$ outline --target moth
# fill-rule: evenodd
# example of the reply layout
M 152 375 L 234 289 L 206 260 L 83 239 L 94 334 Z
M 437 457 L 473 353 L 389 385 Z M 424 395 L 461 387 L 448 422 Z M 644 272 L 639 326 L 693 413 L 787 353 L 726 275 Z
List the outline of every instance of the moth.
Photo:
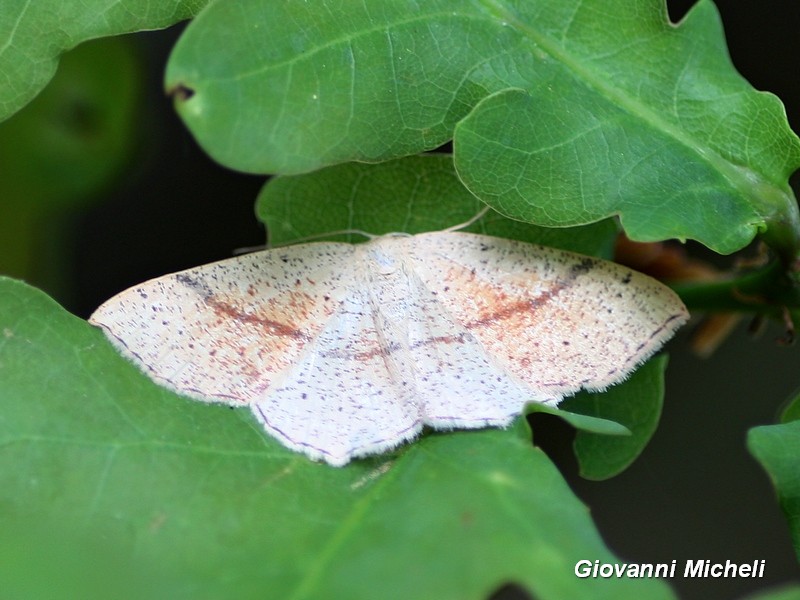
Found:
M 437 429 L 505 427 L 532 401 L 552 405 L 582 389 L 602 390 L 625 379 L 637 366 L 658 350 L 689 317 L 679 297 L 662 283 L 612 262 L 522 242 L 456 231 L 416 234 L 389 234 L 361 244 L 318 242 L 260 251 L 156 278 L 131 288 L 106 301 L 89 320 L 102 328 L 115 347 L 157 383 L 197 400 L 249 407 L 266 431 L 288 448 L 339 467 L 354 458 L 387 451 L 418 435 L 424 425 Z

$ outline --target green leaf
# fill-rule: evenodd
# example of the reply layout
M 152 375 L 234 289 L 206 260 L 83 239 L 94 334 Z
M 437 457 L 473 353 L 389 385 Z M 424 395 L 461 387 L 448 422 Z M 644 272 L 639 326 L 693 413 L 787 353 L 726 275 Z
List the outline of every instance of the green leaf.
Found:
M 69 269 L 64 263 L 68 242 L 65 238 L 64 216 L 74 209 L 100 198 L 99 192 L 112 181 L 130 159 L 136 137 L 136 121 L 140 87 L 139 65 L 129 39 L 109 38 L 89 42 L 64 55 L 57 74 L 43 92 L 11 118 L 0 124 L 0 272 L 45 284 L 51 290 L 60 288 Z
M 553 407 L 536 403 L 532 403 L 527 410 L 530 413 L 542 413 L 557 416 L 578 430 L 604 436 L 624 436 L 631 435 L 631 431 L 626 427 L 615 421 L 568 411 Z
M 501 213 L 522 221 L 561 226 L 587 224 L 617 214 L 633 240 L 695 239 L 724 254 L 739 249 L 765 228 L 776 248 L 792 258 L 800 246 L 800 214 L 786 178 L 800 165 L 800 141 L 788 127 L 782 105 L 773 95 L 754 91 L 730 63 L 718 14 L 710 0 L 700 0 L 678 27 L 668 22 L 664 0 L 499 0 L 483 3 L 448 0 L 377 2 L 269 3 L 264 0 L 213 3 L 190 24 L 174 50 L 167 69 L 166 86 L 176 92 L 178 110 L 202 146 L 220 163 L 249 172 L 298 173 L 345 161 L 381 161 L 434 148 L 453 137 L 456 166 L 467 187 Z
M 0 124 L 0 196 L 5 204 L 13 203 L 21 208 L 28 205 L 50 209 L 75 206 L 76 201 L 84 200 L 113 176 L 129 157 L 135 133 L 134 121 L 141 83 L 137 58 L 129 39 L 119 37 L 97 40 L 86 43 L 64 55 L 57 75 L 37 98 L 12 118 Z
M 0 16 L 0 73 L 4 74 L 0 88 L 0 122 L 29 102 L 47 83 L 56 71 L 60 54 L 87 40 L 147 29 L 163 28 L 194 15 L 206 4 L 208 0 L 163 0 L 156 2 L 145 0 L 3 0 Z
M 18 281 L 0 278 L 0 516 L 0 558 L 0 582 L 18 598 L 67 597 L 186 598 L 484 598 L 503 584 L 513 580 L 542 600 L 570 597 L 615 598 L 673 598 L 665 584 L 657 580 L 577 579 L 574 563 L 586 557 L 613 563 L 586 511 L 542 452 L 532 447 L 524 418 L 509 429 L 428 435 L 394 453 L 336 469 L 291 452 L 263 435 L 247 411 L 189 401 L 157 386 L 115 352 L 99 330 L 64 312 L 50 298 Z
M 800 420 L 800 390 L 798 390 L 787 403 L 781 414 L 780 419 L 781 423 L 788 423 L 792 421 Z
M 355 163 L 338 165 L 304 175 L 275 177 L 266 183 L 256 203 L 256 214 L 267 226 L 271 243 L 279 245 L 311 237 L 362 243 L 368 238 L 360 234 L 331 235 L 331 231 L 360 230 L 373 236 L 393 232 L 417 233 L 443 229 L 464 223 L 475 217 L 485 206 L 464 187 L 454 170 L 451 155 L 425 154 L 374 165 Z M 538 227 L 509 219 L 491 211 L 464 230 L 551 246 L 586 254 L 610 257 L 617 232 L 615 224 L 609 220 L 585 227 L 564 229 Z
M 664 393 L 664 374 L 668 358 L 662 355 L 652 359 L 639 368 L 625 384 L 612 387 L 604 394 L 591 394 L 583 392 L 561 403 L 563 409 L 616 422 L 629 429 L 632 435 L 612 437 L 579 430 L 574 443 L 575 453 L 579 462 L 580 474 L 587 479 L 601 480 L 615 476 L 628 467 L 642 452 L 656 430 L 661 415 Z
M 755 427 L 748 432 L 747 443 L 750 453 L 758 460 L 769 475 L 777 492 L 780 504 L 788 521 L 796 554 L 800 560 L 800 463 L 797 458 L 800 454 L 800 420 L 794 420 L 783 424 Z

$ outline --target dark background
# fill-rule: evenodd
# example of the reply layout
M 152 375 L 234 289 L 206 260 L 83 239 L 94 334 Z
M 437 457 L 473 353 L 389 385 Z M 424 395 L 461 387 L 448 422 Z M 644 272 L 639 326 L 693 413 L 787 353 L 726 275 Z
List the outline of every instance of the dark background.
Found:
M 799 384 L 800 349 L 777 346 L 773 339 L 783 332 L 774 325 L 758 340 L 749 339 L 744 324 L 710 360 L 695 359 L 686 349 L 686 331 L 672 345 L 663 420 L 650 446 L 630 469 L 610 481 L 597 483 L 579 479 L 570 446 L 572 431 L 557 419 L 538 415 L 534 420 L 536 440 L 556 460 L 575 491 L 588 506 L 607 544 L 623 560 L 634 562 L 678 562 L 678 570 L 687 559 L 746 562 L 766 559 L 765 579 L 675 579 L 672 583 L 683 599 L 732 598 L 775 584 L 798 580 L 800 575 L 785 521 L 768 478 L 746 451 L 745 434 L 751 426 L 774 423 L 780 406 Z M 265 178 L 238 174 L 220 167 L 202 153 L 177 117 L 161 86 L 167 56 L 182 27 L 131 36 L 145 69 L 144 103 L 148 124 L 139 134 L 137 160 L 97 206 L 74 219 L 73 277 L 78 286 L 57 299 L 84 318 L 105 299 L 131 285 L 151 277 L 231 256 L 232 249 L 264 243 L 264 231 L 253 215 L 253 202 Z M 772 91 L 782 98 L 795 131 L 800 130 L 800 95 L 797 62 L 800 52 L 800 3 L 795 0 L 718 1 L 735 66 L 758 89 Z M 678 20 L 692 3 L 687 1 L 670 1 L 670 16 Z

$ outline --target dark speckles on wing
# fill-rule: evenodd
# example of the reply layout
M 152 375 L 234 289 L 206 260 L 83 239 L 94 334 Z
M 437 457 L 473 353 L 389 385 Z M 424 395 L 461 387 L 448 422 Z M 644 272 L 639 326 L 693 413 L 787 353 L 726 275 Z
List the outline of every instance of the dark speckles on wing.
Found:
M 191 289 L 203 298 L 206 299 L 213 295 L 211 289 L 199 279 L 195 277 L 193 277 L 186 273 L 176 273 L 175 278 L 178 282 Z
M 571 266 L 570 271 L 573 279 L 578 276 L 590 272 L 596 266 L 597 262 L 596 260 L 589 257 L 583 257 L 579 262 Z

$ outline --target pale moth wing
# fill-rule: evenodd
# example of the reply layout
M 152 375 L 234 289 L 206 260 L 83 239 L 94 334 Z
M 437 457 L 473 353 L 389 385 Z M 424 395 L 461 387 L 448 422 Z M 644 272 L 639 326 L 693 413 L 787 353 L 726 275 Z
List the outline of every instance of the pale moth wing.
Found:
M 340 467 L 355 458 L 388 450 L 417 435 L 425 424 L 440 429 L 506 426 L 530 401 L 553 404 L 581 389 L 600 390 L 619 382 L 660 347 L 689 316 L 677 295 L 659 282 L 614 263 L 521 242 L 462 232 L 437 232 L 412 236 L 392 234 L 358 245 L 321 242 L 257 252 L 157 278 L 124 291 L 103 304 L 91 317 L 121 352 L 158 383 L 198 400 L 249 406 L 266 431 L 289 448 Z

